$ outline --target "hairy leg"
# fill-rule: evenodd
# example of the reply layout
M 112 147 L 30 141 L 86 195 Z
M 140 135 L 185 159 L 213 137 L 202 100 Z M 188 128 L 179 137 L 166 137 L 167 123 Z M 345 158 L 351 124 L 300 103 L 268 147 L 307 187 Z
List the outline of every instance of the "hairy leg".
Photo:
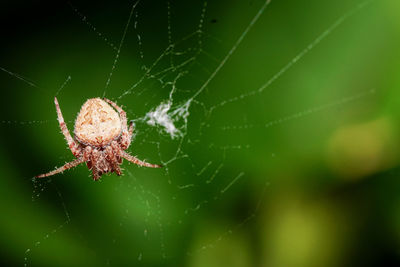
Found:
M 123 150 L 125 150 L 130 147 L 132 135 L 133 134 L 134 126 L 133 122 L 130 122 L 129 130 L 127 131 L 122 131 L 120 141 L 122 151 Z
M 99 179 L 100 178 L 99 173 L 98 164 L 98 160 L 100 152 L 96 149 L 94 149 L 91 154 L 91 159 L 92 169 L 93 178 L 95 181 Z
M 74 167 L 84 162 L 85 161 L 83 157 L 82 157 L 70 162 L 66 163 L 65 165 L 45 174 L 42 174 L 35 177 L 38 178 L 42 178 L 50 176 L 57 174 L 66 170 Z
M 90 171 L 92 168 L 91 156 L 92 148 L 90 146 L 86 146 L 88 147 L 85 147 L 83 151 L 83 155 L 84 161 L 85 161 L 87 166 L 89 169 Z
M 118 163 L 120 164 L 122 163 L 121 148 L 119 144 L 115 141 L 113 141 L 111 142 L 111 146 L 113 150 L 113 151 Z
M 71 136 L 65 123 L 63 117 L 57 98 L 55 96 L 54 100 L 56 108 L 58 119 L 59 125 L 64 136 L 73 155 L 78 158 L 80 156 L 81 152 L 81 150 L 78 145 L 73 139 Z
M 134 129 L 134 125 L 133 121 L 130 121 L 129 125 L 129 129 L 128 132 L 130 137 L 132 137 L 132 136 Z
M 118 163 L 118 160 L 111 146 L 107 146 L 106 150 L 107 158 L 116 174 L 119 176 L 121 175 L 121 171 L 120 167 Z
M 152 164 L 142 161 L 133 156 L 132 156 L 124 151 L 121 151 L 121 153 L 122 157 L 131 162 L 140 166 L 154 168 L 159 168 L 163 167 L 162 165 Z

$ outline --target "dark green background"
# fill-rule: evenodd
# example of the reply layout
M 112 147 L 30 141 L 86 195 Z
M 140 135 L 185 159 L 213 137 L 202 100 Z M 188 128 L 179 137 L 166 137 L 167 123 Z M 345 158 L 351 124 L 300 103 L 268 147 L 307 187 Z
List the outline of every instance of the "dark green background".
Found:
M 138 119 L 167 99 L 171 89 L 169 82 L 182 75 L 176 84 L 173 107 L 177 108 L 198 90 L 216 68 L 262 6 L 264 1 L 208 1 L 201 34 L 183 38 L 198 30 L 204 1 L 170 1 L 170 17 L 166 1 L 143 1 L 137 7 L 106 95 L 125 107 L 129 118 L 137 121 L 136 135 L 129 151 L 150 162 L 167 164 L 163 170 L 146 169 L 123 163 L 124 176 L 103 176 L 101 182 L 94 182 L 84 165 L 48 179 L 32 182 L 33 177 L 73 159 L 58 128 L 53 98 L 69 75 L 72 79 L 57 95 L 70 131 L 77 113 L 86 99 L 102 95 L 116 52 L 99 36 L 99 32 L 118 47 L 133 1 L 72 2 L 87 18 L 89 25 L 64 1 L 2 1 L 0 5 L 1 42 L 0 67 L 31 79 L 36 87 L 2 71 L 0 75 L 1 92 L 0 201 L 0 261 L 6 264 L 45 266 L 318 266 L 399 266 L 400 230 L 399 130 L 400 4 L 397 0 L 375 0 L 347 18 L 348 12 L 355 9 L 363 1 L 273 1 L 220 71 L 191 106 L 187 125 L 182 120 L 176 121 L 185 137 L 175 139 Z M 223 101 L 257 90 L 283 68 L 339 18 L 345 19 L 342 24 L 276 80 L 263 92 L 208 111 Z M 117 98 L 141 77 L 169 45 L 169 36 L 180 54 L 165 56 L 150 74 L 154 74 L 192 58 L 191 63 L 175 70 L 169 69 L 161 80 L 150 75 L 129 96 Z M 141 48 L 136 40 L 139 32 L 142 42 Z M 168 17 L 172 31 L 168 35 Z

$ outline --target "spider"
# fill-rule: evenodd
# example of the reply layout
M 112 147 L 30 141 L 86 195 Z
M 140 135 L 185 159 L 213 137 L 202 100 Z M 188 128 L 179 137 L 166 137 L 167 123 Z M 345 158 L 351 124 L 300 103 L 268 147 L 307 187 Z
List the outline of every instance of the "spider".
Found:
M 155 168 L 161 168 L 161 165 L 152 164 L 144 162 L 124 151 L 130 146 L 132 134 L 134 129 L 133 122 L 130 122 L 128 130 L 126 113 L 123 109 L 110 100 L 97 98 L 88 99 L 82 106 L 80 111 L 76 118 L 74 132 L 76 138 L 72 138 L 64 121 L 56 96 L 54 99 L 60 128 L 68 144 L 69 148 L 76 159 L 50 172 L 36 176 L 37 179 L 54 175 L 76 166 L 82 163 L 86 162 L 87 166 L 92 172 L 93 178 L 95 181 L 99 180 L 102 174 L 114 172 L 120 177 L 121 171 L 120 165 L 122 164 L 123 158 L 140 166 Z

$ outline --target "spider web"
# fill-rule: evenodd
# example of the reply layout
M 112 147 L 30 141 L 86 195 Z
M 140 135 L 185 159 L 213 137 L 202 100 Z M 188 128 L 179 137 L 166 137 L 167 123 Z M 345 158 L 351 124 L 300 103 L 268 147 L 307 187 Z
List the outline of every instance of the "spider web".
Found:
M 15 83 L 22 81 L 23 90 L 13 97 L 31 97 L 31 101 L 19 100 L 17 105 L 33 112 L 14 115 L 4 110 L 3 127 L 12 133 L 16 130 L 26 132 L 16 136 L 36 145 L 27 146 L 33 151 L 42 149 L 40 159 L 33 159 L 29 171 L 21 171 L 15 176 L 30 177 L 72 159 L 70 153 L 61 149 L 63 140 L 59 132 L 51 97 L 57 96 L 70 131 L 79 106 L 88 98 L 101 95 L 114 100 L 127 111 L 128 116 L 136 125 L 130 152 L 152 163 L 162 163 L 165 167 L 159 170 L 140 168 L 124 163 L 123 177 L 103 176 L 101 183 L 93 183 L 86 168 L 81 166 L 50 179 L 35 180 L 20 190 L 32 191 L 31 201 L 23 197 L 21 206 L 42 216 L 25 231 L 24 250 L 13 259 L 27 265 L 63 260 L 66 265 L 81 262 L 99 265 L 139 264 L 147 265 L 183 265 L 187 262 L 201 262 L 201 257 L 210 251 L 218 251 L 218 246 L 251 229 L 260 216 L 271 181 L 272 172 L 265 171 L 272 163 L 285 161 L 284 152 L 264 138 L 277 137 L 273 128 L 288 127 L 296 123 L 311 128 L 307 118 L 325 116 L 332 118 L 345 109 L 357 110 L 369 104 L 378 89 L 363 81 L 350 90 L 346 85 L 337 90 L 328 82 L 306 91 L 300 78 L 303 61 L 319 62 L 320 58 L 334 50 L 336 31 L 356 30 L 355 22 L 362 24 L 370 11 L 376 9 L 374 1 L 350 1 L 340 4 L 332 17 L 317 14 L 304 23 L 304 28 L 318 24 L 313 31 L 307 32 L 294 46 L 281 46 L 285 53 L 274 58 L 281 37 L 275 29 L 280 24 L 274 20 L 274 14 L 287 5 L 262 1 L 217 3 L 204 1 L 176 2 L 168 1 L 155 4 L 150 0 L 103 5 L 104 11 L 72 1 L 62 8 L 74 25 L 58 36 L 71 38 L 78 55 L 87 56 L 68 61 L 64 55 L 58 61 L 67 61 L 64 67 L 51 62 L 46 67 L 56 66 L 40 82 L 20 74 L 30 72 L 29 77 L 35 77 L 36 72 L 3 65 L 0 70 Z M 314 94 L 308 102 L 290 101 L 289 95 Z M 38 102 L 48 108 L 48 112 L 33 111 Z M 318 89 L 329 90 L 327 99 L 322 97 Z M 22 144 L 12 143 L 15 151 L 23 151 Z M 326 119 L 326 127 L 334 127 L 336 123 Z M 315 8 L 329 12 L 314 0 Z M 254 70 L 247 77 L 241 74 L 247 69 Z M 291 22 L 279 29 L 289 31 Z M 82 38 L 72 37 L 76 29 Z M 55 54 L 67 46 L 54 48 Z M 61 246 L 67 253 L 56 253 Z M 47 147 L 46 142 L 59 144 Z M 31 54 L 36 62 L 41 59 Z M 300 86 L 292 81 L 299 80 Z

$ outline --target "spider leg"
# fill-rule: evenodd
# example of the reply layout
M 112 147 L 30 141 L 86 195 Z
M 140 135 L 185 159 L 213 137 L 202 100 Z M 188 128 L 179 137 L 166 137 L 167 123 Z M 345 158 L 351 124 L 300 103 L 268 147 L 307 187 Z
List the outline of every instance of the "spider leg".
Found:
M 95 148 L 91 154 L 91 160 L 90 158 L 92 165 L 92 169 L 93 179 L 96 181 L 100 178 L 99 173 L 98 161 L 99 155 L 99 151 L 96 149 Z
M 159 168 L 163 167 L 162 165 L 152 164 L 142 161 L 133 156 L 132 156 L 124 151 L 121 151 L 121 156 L 127 160 L 131 162 L 140 166 L 154 168 Z
M 112 143 L 111 141 L 111 146 L 113 150 L 115 156 L 119 165 L 120 164 L 122 163 L 121 148 L 119 144 L 115 141 L 113 141 Z
M 129 130 L 127 131 L 122 131 L 120 141 L 121 147 L 123 150 L 127 150 L 125 149 L 129 148 L 131 141 L 134 128 L 134 124 L 131 120 L 129 127 Z
M 134 122 L 132 121 L 131 120 L 129 124 L 129 128 L 128 132 L 130 137 L 133 135 L 134 127 Z
M 118 163 L 118 160 L 111 146 L 108 146 L 106 149 L 107 156 L 110 163 L 113 169 L 118 176 L 122 175 L 121 174 L 121 170 Z
M 104 98 L 104 100 L 117 110 L 120 116 L 122 127 L 121 139 L 120 144 L 121 142 L 121 147 L 123 150 L 127 149 L 130 145 L 131 140 L 134 128 L 134 125 L 132 121 L 131 121 L 129 125 L 129 129 L 128 131 L 127 125 L 127 121 L 126 112 L 114 102 L 106 98 Z
M 64 136 L 72 153 L 75 157 L 77 157 L 81 154 L 81 150 L 78 145 L 73 139 L 71 136 L 65 123 L 63 117 L 57 98 L 55 96 L 54 100 L 56 108 L 59 124 L 59 125 Z
M 45 174 L 40 174 L 42 175 L 35 176 L 35 178 L 42 178 L 50 176 L 57 174 L 66 170 L 74 167 L 84 162 L 85 161 L 83 157 L 79 158 L 74 160 L 74 161 L 66 163 L 64 166 L 60 167 L 55 170 L 49 172 Z

